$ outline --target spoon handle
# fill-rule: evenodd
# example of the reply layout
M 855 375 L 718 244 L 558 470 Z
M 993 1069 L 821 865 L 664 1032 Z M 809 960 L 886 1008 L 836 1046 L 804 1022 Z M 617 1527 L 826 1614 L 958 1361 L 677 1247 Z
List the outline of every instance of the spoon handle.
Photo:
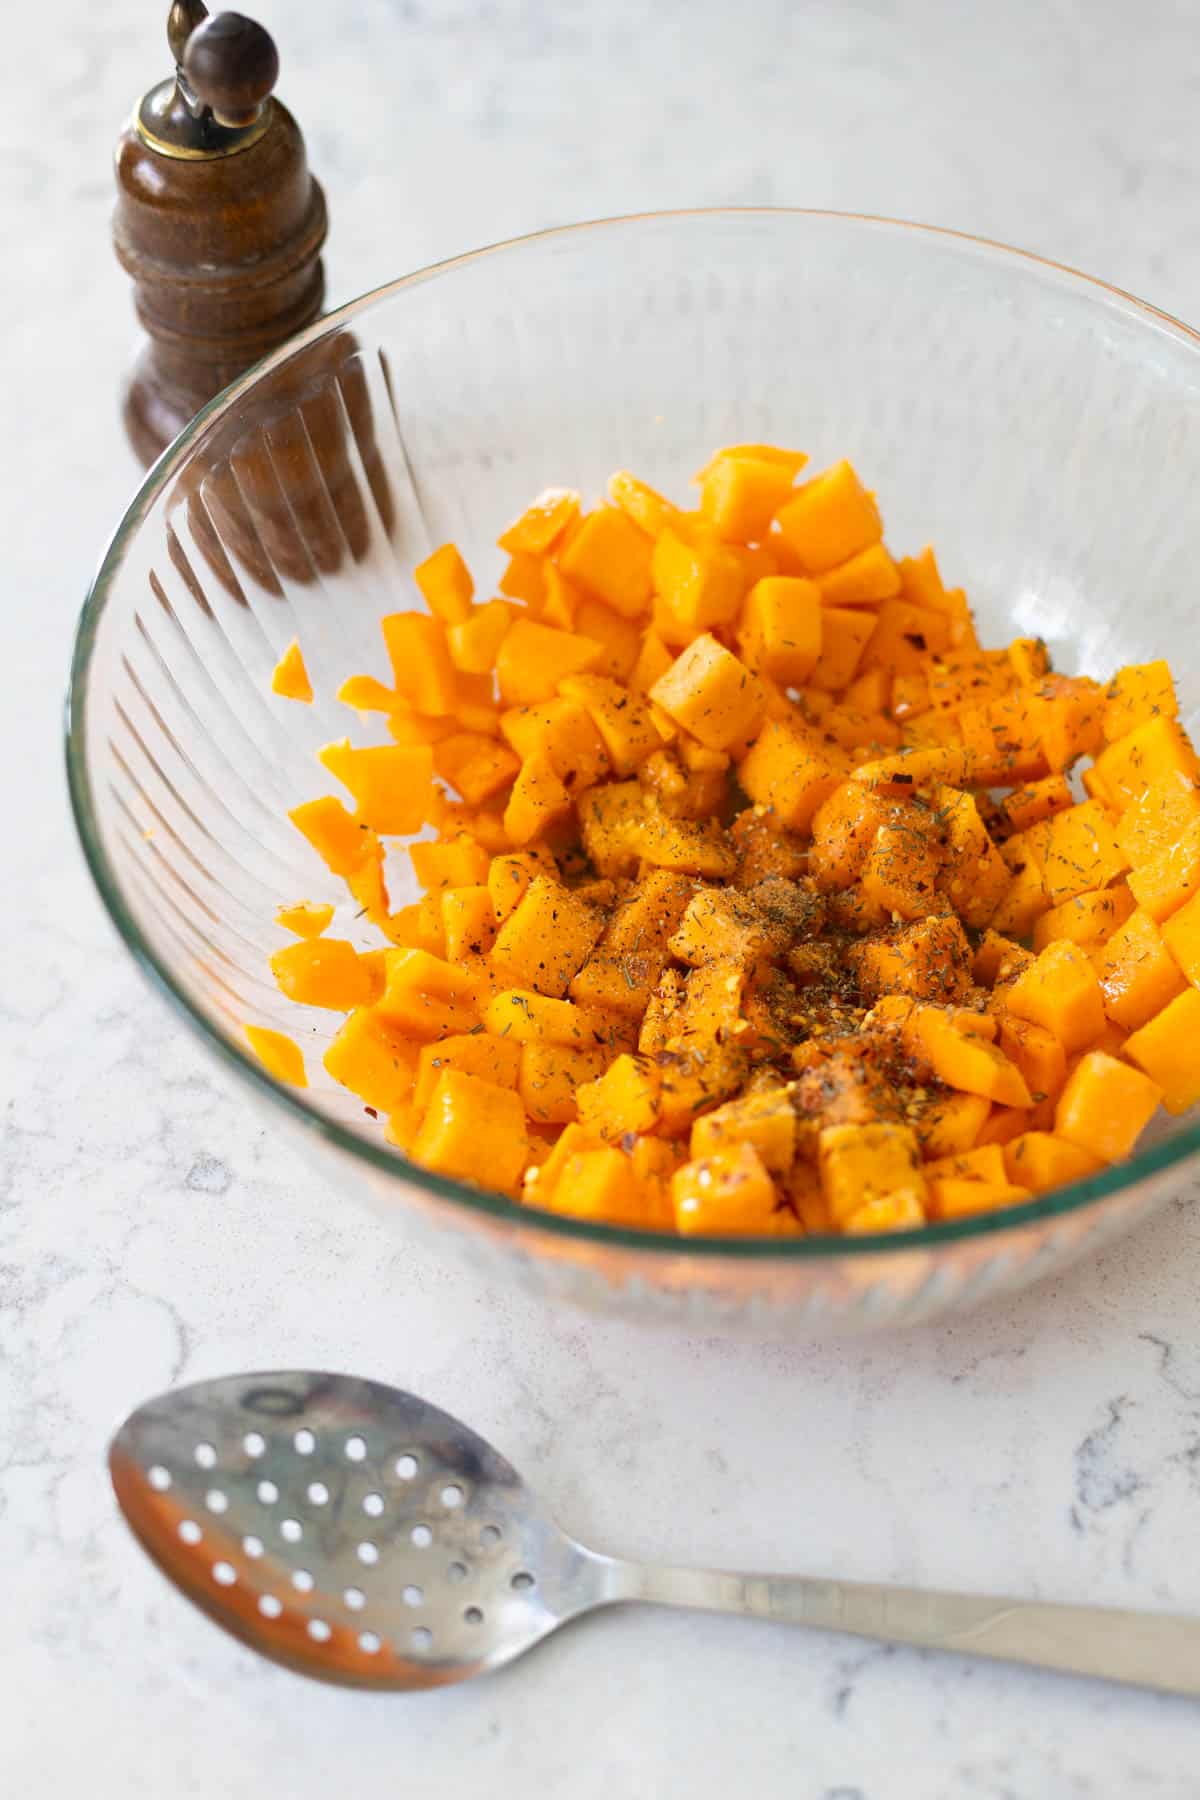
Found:
M 616 1562 L 609 1564 L 606 1598 L 616 1601 L 639 1601 L 747 1615 L 851 1634 L 855 1636 L 1022 1663 L 1190 1695 L 1200 1695 L 1200 1619 L 1109 1608 L 1068 1605 L 801 1577 L 721 1572 Z

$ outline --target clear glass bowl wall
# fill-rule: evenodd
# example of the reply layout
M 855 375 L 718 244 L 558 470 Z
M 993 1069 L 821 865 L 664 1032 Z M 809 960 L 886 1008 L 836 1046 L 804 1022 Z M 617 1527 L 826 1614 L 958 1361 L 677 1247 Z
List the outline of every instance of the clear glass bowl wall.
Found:
M 806 213 L 721 212 L 647 217 L 568 229 L 496 248 L 398 282 L 343 309 L 216 400 L 159 462 L 116 533 L 84 609 L 73 674 L 68 763 L 80 834 L 103 898 L 132 953 L 258 1102 L 327 1156 L 340 1189 L 374 1204 L 401 1234 L 435 1233 L 507 1280 L 588 1305 L 722 1328 L 793 1334 L 923 1319 L 1023 1285 L 1100 1245 L 1188 1185 L 1200 1137 L 1194 1118 L 1159 1128 L 1134 1162 L 1025 1208 L 885 1240 L 683 1241 L 545 1217 L 425 1173 L 386 1146 L 381 1127 L 320 1068 L 337 1016 L 284 1003 L 268 972 L 277 904 L 304 898 L 338 901 L 336 930 L 368 944 L 352 907 L 285 818 L 288 807 L 329 789 L 313 751 L 332 736 L 379 737 L 332 698 L 347 673 L 387 670 L 376 621 L 387 611 L 421 605 L 410 570 L 438 542 L 456 540 L 487 597 L 502 567 L 496 532 L 543 484 L 570 483 L 597 497 L 611 469 L 626 466 L 677 497 L 712 446 L 761 439 L 807 448 L 815 468 L 846 454 L 880 495 L 890 547 L 908 553 L 933 540 L 948 581 L 967 586 L 985 643 L 1038 633 L 1062 669 L 1103 674 L 1125 661 L 1169 656 L 1189 727 L 1200 711 L 1200 652 L 1194 606 L 1200 555 L 1200 341 L 1149 307 L 1068 271 L 973 239 L 885 221 Z M 313 1083 L 304 1094 L 273 1083 L 245 1048 L 243 1022 L 270 1024 L 299 1036 Z M 311 709 L 271 697 L 270 668 L 291 637 L 299 637 L 318 695 Z M 414 898 L 404 858 L 390 863 L 393 904 Z

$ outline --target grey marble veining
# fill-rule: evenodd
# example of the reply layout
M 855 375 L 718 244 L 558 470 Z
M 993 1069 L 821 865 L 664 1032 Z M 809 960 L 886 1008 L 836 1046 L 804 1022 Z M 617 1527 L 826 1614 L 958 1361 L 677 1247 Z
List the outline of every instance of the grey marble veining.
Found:
M 396 1702 L 307 1687 L 225 1641 L 166 1588 L 116 1521 L 101 1467 L 106 1434 L 131 1405 L 172 1381 L 270 1361 L 346 1368 L 412 1386 L 493 1436 L 580 1535 L 619 1551 L 1200 1610 L 1200 1336 L 1196 1331 L 1200 1214 L 1181 1200 L 1147 1231 L 1064 1280 L 952 1327 L 833 1347 L 756 1349 L 556 1315 L 397 1242 L 328 1189 L 236 1096 L 135 975 L 102 917 L 70 836 L 60 768 L 59 705 L 74 615 L 88 576 L 137 476 L 118 435 L 114 381 L 134 339 L 128 294 L 107 247 L 109 145 L 135 92 L 160 71 L 162 6 L 63 1 L 52 55 L 38 14 L 14 9 L 0 84 L 0 206 L 12 247 L 0 362 L 6 434 L 0 465 L 5 905 L 0 945 L 0 1543 L 6 1627 L 0 1647 L 0 1792 L 35 1800 L 66 1794 L 317 1798 L 327 1792 L 603 1796 L 782 1796 L 797 1800 L 1187 1800 L 1200 1791 L 1200 1709 L 1181 1701 L 734 1621 L 628 1614 L 593 1621 L 484 1685 Z M 284 82 L 331 200 L 333 299 L 479 242 L 575 217 L 714 201 L 824 204 L 931 219 L 1012 241 L 1087 268 L 1188 317 L 1200 315 L 1200 209 L 1196 206 L 1200 40 L 1194 0 L 980 0 L 769 0 L 672 8 L 534 0 L 255 0 L 282 45 Z

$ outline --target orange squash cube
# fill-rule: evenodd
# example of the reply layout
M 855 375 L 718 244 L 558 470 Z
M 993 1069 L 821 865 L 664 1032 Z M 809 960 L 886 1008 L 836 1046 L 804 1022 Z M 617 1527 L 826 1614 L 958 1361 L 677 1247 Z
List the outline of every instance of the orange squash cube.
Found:
M 420 948 L 392 948 L 385 953 L 386 984 L 382 997 L 375 1003 L 378 1018 L 421 1042 L 470 1029 L 477 1021 L 475 982 L 468 971 Z
M 459 964 L 469 956 L 483 956 L 490 950 L 496 931 L 496 924 L 489 889 L 485 884 L 445 889 L 439 891 L 446 960 Z
M 1200 893 L 1187 901 L 1165 921 L 1162 927 L 1162 937 L 1168 949 L 1190 983 L 1200 986 Z
M 381 627 L 392 668 L 395 691 L 420 714 L 442 716 L 452 713 L 458 697 L 456 672 L 450 658 L 443 622 L 418 611 L 391 614 L 382 620 Z
M 503 816 L 504 828 L 510 840 L 517 845 L 527 844 L 549 832 L 569 816 L 572 806 L 571 794 L 557 775 L 548 757 L 543 754 L 534 754 L 523 761 Z
M 1096 1173 L 1104 1164 L 1087 1150 L 1045 1131 L 1030 1131 L 1016 1137 L 1003 1147 L 1007 1179 L 1035 1193 L 1045 1192 Z
M 601 1077 L 608 1065 L 609 1052 L 603 1048 L 576 1050 L 555 1043 L 526 1041 L 520 1044 L 520 1069 L 518 1090 L 529 1118 L 536 1123 L 567 1124 L 578 1119 L 577 1093 L 584 1085 Z
M 313 691 L 310 678 L 297 640 L 293 639 L 274 668 L 271 680 L 271 691 L 279 696 L 304 703 L 312 703 Z
M 1045 848 L 1041 858 L 1044 887 L 1051 908 L 1090 889 L 1104 888 L 1129 866 L 1118 844 L 1114 828 L 1104 807 L 1097 800 L 1089 800 L 1050 817 L 1046 824 Z
M 704 471 L 701 481 L 701 512 L 720 538 L 737 543 L 759 542 L 768 534 L 772 520 L 791 492 L 794 477 L 791 469 L 782 463 L 728 450 L 717 455 Z
M 786 543 L 796 552 L 806 571 L 814 575 L 825 574 L 882 539 L 882 522 L 873 496 L 865 490 L 849 462 L 842 461 L 802 485 L 776 514 L 777 526 Z
M 744 605 L 738 642 L 746 663 L 752 668 L 787 686 L 800 686 L 807 681 L 819 659 L 822 646 L 822 612 L 820 591 L 813 582 L 799 577 L 775 576 L 759 580 L 749 592 Z
M 1125 1030 L 1136 1030 L 1184 990 L 1185 982 L 1154 921 L 1147 913 L 1137 910 L 1093 954 L 1092 960 L 1098 976 L 1108 1017 Z
M 735 620 L 747 585 L 742 565 L 731 549 L 716 543 L 695 545 L 668 529 L 659 537 L 653 551 L 652 570 L 654 590 L 663 605 L 656 617 L 660 632 L 669 643 L 685 644 L 695 635 Z
M 383 835 L 405 835 L 419 830 L 429 814 L 431 799 L 430 786 L 433 769 L 433 752 L 429 746 L 382 745 L 355 749 L 346 739 L 325 745 L 318 753 L 319 760 L 351 793 L 356 802 L 356 821 Z
M 672 1175 L 671 1192 L 676 1229 L 684 1236 L 707 1234 L 732 1235 L 757 1234 L 767 1229 L 780 1200 L 774 1185 L 753 1147 L 744 1141 L 699 1160 L 685 1163 Z
M 428 1107 L 441 1073 L 448 1068 L 473 1076 L 503 1088 L 516 1089 L 520 1075 L 522 1046 L 507 1039 L 496 1037 L 485 1031 L 454 1035 L 421 1046 L 417 1059 L 415 1084 L 412 1095 L 413 1103 L 423 1111 Z
M 927 1193 L 916 1136 L 909 1128 L 891 1124 L 846 1124 L 826 1126 L 819 1135 L 819 1162 L 822 1190 L 834 1225 L 839 1227 L 868 1201 L 908 1194 L 922 1207 Z
M 1162 1088 L 1141 1071 L 1103 1052 L 1094 1051 L 1083 1056 L 1071 1074 L 1056 1107 L 1054 1132 L 1104 1162 L 1115 1162 L 1129 1154 L 1162 1098 Z
M 632 619 L 648 611 L 651 595 L 651 563 L 654 552 L 654 541 L 630 517 L 625 510 L 604 505 L 585 516 L 558 553 L 558 565 L 564 575 L 618 613 Z
M 999 1023 L 999 1046 L 1021 1072 L 1034 1104 L 1058 1094 L 1065 1083 L 1067 1071 L 1066 1053 L 1059 1039 L 1046 1027 L 1012 1015 L 1002 1014 Z
M 424 1118 L 409 1151 L 412 1160 L 440 1174 L 512 1195 L 517 1191 L 528 1156 L 524 1109 L 515 1091 L 448 1067 L 437 1078 Z
M 1119 670 L 1105 690 L 1106 705 L 1103 717 L 1103 731 L 1106 742 L 1117 740 L 1139 725 L 1157 717 L 1175 718 L 1178 708 L 1171 670 L 1166 662 L 1160 659 L 1147 664 L 1127 666 Z
M 894 597 L 901 592 L 902 581 L 899 569 L 881 543 L 875 543 L 815 579 L 822 600 L 826 606 L 845 607 L 874 603 Z
M 455 544 L 447 543 L 436 550 L 414 570 L 414 579 L 431 612 L 446 625 L 456 625 L 469 617 L 475 584 Z
M 838 749 L 799 725 L 769 719 L 739 766 L 739 781 L 750 799 L 771 810 L 780 824 L 792 830 L 808 830 L 816 811 L 848 774 L 848 758 Z
M 564 488 L 549 487 L 541 492 L 523 513 L 497 539 L 498 546 L 515 556 L 521 554 L 543 555 L 551 549 L 580 516 L 580 496 L 576 491 Z
M 1200 792 L 1194 779 L 1181 769 L 1171 769 L 1161 779 L 1153 781 L 1128 804 L 1116 825 L 1118 841 L 1130 864 L 1136 869 L 1153 860 L 1177 843 L 1183 835 L 1200 822 Z
M 534 878 L 518 904 L 501 925 L 491 955 L 492 965 L 504 986 L 526 988 L 552 998 L 564 998 L 570 981 L 589 957 L 604 928 L 603 914 L 556 881 L 539 874 Z
M 1189 985 L 1161 1011 L 1129 1036 L 1123 1047 L 1122 1054 L 1139 1067 L 1162 1091 L 1162 1103 L 1171 1114 L 1183 1114 L 1200 1101 L 1200 1056 L 1196 1053 L 1200 1040 L 1200 992 Z
M 1095 770 L 1113 804 L 1123 809 L 1137 800 L 1149 785 L 1177 773 L 1194 783 L 1200 773 L 1200 762 L 1185 732 L 1175 719 L 1158 715 L 1137 726 L 1109 745 L 1095 760 Z
M 460 831 L 453 838 L 439 842 L 425 841 L 409 845 L 408 854 L 418 881 L 426 890 L 486 884 L 490 861 L 487 851 L 470 835 Z
M 370 1007 L 360 1007 L 349 1015 L 324 1053 L 323 1064 L 329 1075 L 382 1115 L 389 1115 L 407 1103 L 413 1092 L 419 1046 L 388 1024 Z
M 315 904 L 311 902 L 304 902 L 292 906 L 279 908 L 276 914 L 276 923 L 286 930 L 302 938 L 316 938 L 325 931 L 332 920 L 335 909 L 332 904 Z
M 1004 1003 L 1009 1013 L 1043 1027 L 1057 1037 L 1067 1052 L 1078 1050 L 1095 1041 L 1105 1027 L 1104 999 L 1096 972 L 1084 951 L 1072 943 L 1060 941 L 1049 944 L 1005 991 Z
M 372 985 L 368 970 L 353 945 L 346 940 L 323 937 L 287 945 L 270 956 L 270 965 L 280 990 L 290 999 L 300 1004 L 347 1012 L 371 999 Z
M 662 741 L 655 727 L 648 707 L 617 681 L 598 674 L 569 677 L 560 684 L 560 696 L 585 710 L 602 743 L 609 763 L 617 776 L 623 778 L 632 774 L 652 754 L 661 748 Z M 591 785 L 580 774 L 581 785 Z
M 875 629 L 875 615 L 868 611 L 823 606 L 821 618 L 822 643 L 820 655 L 809 677 L 811 684 L 819 690 L 834 693 L 842 692 L 854 678 L 865 648 Z
M 1175 842 L 1158 851 L 1130 872 L 1128 879 L 1129 891 L 1143 910 L 1159 924 L 1170 917 L 1200 888 L 1200 818 L 1187 826 Z
M 1135 908 L 1134 896 L 1125 884 L 1081 893 L 1042 914 L 1033 924 L 1033 948 L 1039 952 L 1056 940 L 1068 940 L 1091 952 L 1129 918 Z
M 292 809 L 288 816 L 334 874 L 347 878 L 355 874 L 364 863 L 378 855 L 380 848 L 376 834 L 365 824 L 354 819 L 341 801 L 333 797 L 323 797 Z
M 496 675 L 502 700 L 509 706 L 531 705 L 550 700 L 555 696 L 558 684 L 564 677 L 593 668 L 603 658 L 602 646 L 594 640 L 532 620 L 517 618 L 504 636 L 496 659 Z
M 650 699 L 664 710 L 676 724 L 710 748 L 725 749 L 748 739 L 762 718 L 766 700 L 757 678 L 717 640 L 706 633 L 687 647 L 650 691 Z
M 303 1053 L 292 1037 L 270 1028 L 248 1024 L 243 1027 L 248 1042 L 261 1063 L 276 1080 L 301 1088 L 308 1086 Z
M 980 1035 L 963 1033 L 940 1007 L 928 1005 L 916 1008 L 910 1029 L 914 1040 L 935 1074 L 949 1087 L 987 1099 L 1001 1106 L 1030 1107 L 1031 1097 L 1026 1082 L 1019 1069 L 997 1046 Z

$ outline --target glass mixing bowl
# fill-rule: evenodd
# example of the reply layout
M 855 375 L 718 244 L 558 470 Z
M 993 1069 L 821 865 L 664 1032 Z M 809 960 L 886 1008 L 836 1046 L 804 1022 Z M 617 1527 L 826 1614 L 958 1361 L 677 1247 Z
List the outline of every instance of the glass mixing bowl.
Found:
M 326 1156 L 343 1190 L 373 1203 L 400 1233 L 434 1232 L 500 1277 L 566 1300 L 718 1329 L 797 1333 L 922 1320 L 1031 1283 L 1124 1231 L 1188 1182 L 1200 1142 L 1195 1118 L 1163 1125 L 1131 1162 L 1024 1207 L 893 1237 L 689 1240 L 584 1223 L 527 1210 L 413 1167 L 383 1141 L 382 1125 L 323 1075 L 320 1056 L 338 1017 L 284 1003 L 268 971 L 278 904 L 305 898 L 339 901 L 339 930 L 359 933 L 342 893 L 285 818 L 288 807 L 327 788 L 312 752 L 351 723 L 331 695 L 350 672 L 387 671 L 376 621 L 387 611 L 421 605 L 410 571 L 440 541 L 456 540 L 486 597 L 501 570 L 495 534 L 545 484 L 568 483 L 595 497 L 612 468 L 626 466 L 676 496 L 712 446 L 744 439 L 801 445 L 821 464 L 849 455 L 880 495 L 892 549 L 911 553 L 932 539 L 949 582 L 966 584 L 985 643 L 1038 633 L 1064 670 L 1105 674 L 1124 661 L 1169 657 L 1189 727 L 1200 710 L 1194 571 L 1200 566 L 1200 338 L 1147 305 L 1068 270 L 976 239 L 884 220 L 805 212 L 729 211 L 639 217 L 558 230 L 477 253 L 393 283 L 318 323 L 207 406 L 155 466 L 116 532 L 83 609 L 71 680 L 68 763 L 78 827 L 93 874 L 118 930 L 141 967 L 269 1115 Z M 275 1083 L 246 1048 L 245 1021 L 277 1026 L 301 1038 L 314 1084 L 305 1093 Z M 319 697 L 311 708 L 271 697 L 270 669 L 298 635 Z

